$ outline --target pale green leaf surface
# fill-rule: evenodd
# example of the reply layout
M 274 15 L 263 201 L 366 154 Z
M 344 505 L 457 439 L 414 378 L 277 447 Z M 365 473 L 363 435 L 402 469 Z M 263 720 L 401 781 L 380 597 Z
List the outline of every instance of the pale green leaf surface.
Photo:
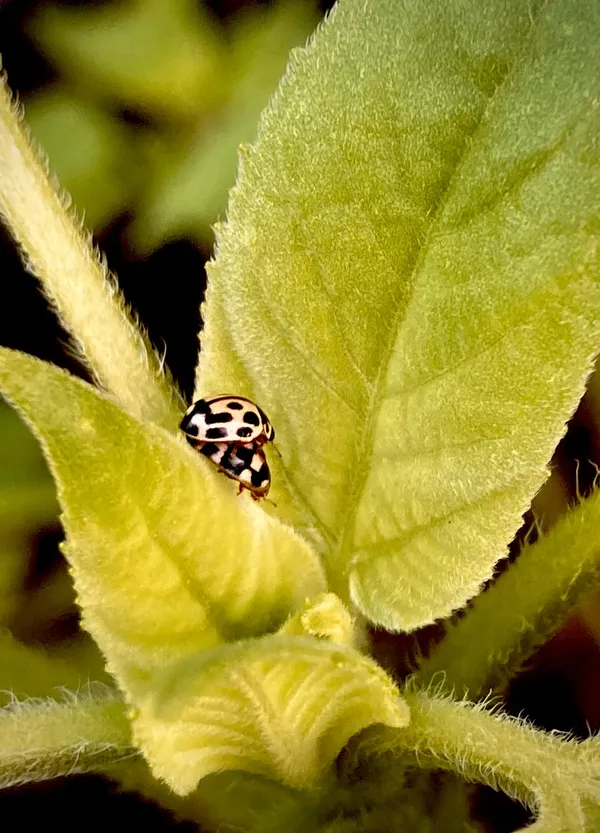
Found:
M 0 388 L 19 409 L 41 441 L 57 482 L 67 539 L 66 546 L 85 623 L 107 657 L 108 666 L 126 692 L 134 698 L 155 670 L 231 639 L 275 628 L 308 597 L 325 590 L 319 560 L 299 536 L 255 505 L 247 495 L 237 498 L 234 484 L 224 479 L 180 439 L 153 425 L 140 423 L 92 388 L 51 365 L 4 348 L 0 352 Z
M 156 686 L 133 715 L 134 736 L 146 754 L 155 775 L 165 780 L 179 795 L 191 792 L 201 778 L 229 768 L 271 777 L 297 789 L 316 786 L 350 736 L 374 722 L 402 728 L 409 720 L 408 712 L 393 683 L 376 663 L 352 649 L 309 637 L 271 636 L 226 646 L 185 661 L 155 679 Z
M 95 8 L 66 8 L 56 4 L 47 4 L 39 8 L 30 21 L 29 28 L 41 47 L 75 84 L 91 87 L 100 98 L 111 97 L 130 106 L 138 107 L 161 119 L 169 118 L 196 117 L 200 111 L 210 110 L 220 100 L 222 93 L 222 58 L 223 46 L 210 16 L 201 5 L 189 0 L 128 0 L 117 5 Z
M 464 605 L 490 575 L 546 474 L 545 467 L 578 401 L 600 341 L 600 288 L 596 285 L 600 167 L 598 158 L 600 6 L 593 0 L 523 4 L 520 0 L 433 4 L 343 0 L 306 50 L 296 53 L 272 106 L 263 115 L 256 144 L 244 152 L 225 227 L 221 227 L 203 315 L 206 323 L 197 381 L 198 396 L 233 390 L 256 399 L 273 420 L 284 465 L 274 461 L 274 497 L 281 512 L 319 544 L 328 564 L 332 589 L 345 599 L 349 595 L 369 618 L 391 629 L 412 629 Z

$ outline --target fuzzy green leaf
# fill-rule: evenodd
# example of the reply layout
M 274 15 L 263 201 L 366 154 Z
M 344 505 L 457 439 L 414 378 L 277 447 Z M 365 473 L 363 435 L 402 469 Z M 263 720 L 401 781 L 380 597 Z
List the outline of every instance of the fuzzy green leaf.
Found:
M 106 390 L 111 392 L 130 413 L 172 429 L 177 425 L 182 400 L 163 365 L 133 319 L 106 266 L 68 207 L 68 200 L 59 190 L 33 143 L 12 98 L 4 77 L 0 77 L 0 213 L 21 248 L 28 270 L 38 277 L 42 288 L 73 340 L 73 345 L 91 375 Z
M 246 641 L 208 652 L 171 668 L 160 678 L 155 678 L 156 688 L 134 715 L 134 734 L 147 755 L 155 773 L 181 795 L 191 792 L 202 777 L 228 768 L 265 775 L 297 788 L 313 787 L 324 775 L 349 737 L 374 722 L 402 728 L 408 721 L 408 710 L 388 676 L 372 661 L 350 648 L 307 637 L 269 636 L 259 640 Z
M 0 352 L 0 388 L 18 408 L 39 437 L 56 480 L 67 538 L 66 546 L 85 623 L 107 657 L 109 669 L 134 701 L 153 672 L 173 661 L 179 661 L 226 640 L 274 629 L 308 597 L 324 590 L 323 574 L 316 556 L 293 531 L 265 513 L 246 496 L 236 497 L 236 488 L 189 448 L 182 437 L 175 438 L 155 425 L 138 422 L 97 391 L 55 367 L 4 348 Z
M 427 692 L 410 690 L 404 692 L 411 711 L 411 720 L 405 729 L 398 731 L 375 727 L 356 739 L 351 751 L 368 771 L 372 760 L 381 770 L 393 771 L 394 764 L 407 762 L 407 753 L 412 753 L 415 764 L 422 769 L 458 771 L 468 780 L 501 789 L 530 808 L 537 816 L 536 822 L 518 833 L 595 833 L 600 803 L 600 764 L 597 756 L 598 738 L 578 743 L 556 733 L 550 734 L 534 729 L 524 721 L 496 712 L 492 714 L 483 705 L 441 697 L 432 691 Z
M 332 589 L 345 599 L 349 594 L 367 616 L 391 629 L 410 629 L 444 616 L 474 595 L 502 555 L 532 497 L 547 475 L 546 465 L 580 397 L 600 340 L 600 289 L 598 285 L 600 85 L 598 66 L 600 6 L 595 0 L 449 2 L 445 3 L 343 0 L 306 49 L 296 53 L 274 101 L 261 120 L 257 143 L 243 153 L 238 183 L 231 197 L 227 224 L 221 228 L 204 313 L 206 324 L 196 390 L 204 395 L 231 389 L 254 397 L 273 419 L 285 465 L 274 465 L 275 497 L 281 512 L 319 544 L 328 564 Z

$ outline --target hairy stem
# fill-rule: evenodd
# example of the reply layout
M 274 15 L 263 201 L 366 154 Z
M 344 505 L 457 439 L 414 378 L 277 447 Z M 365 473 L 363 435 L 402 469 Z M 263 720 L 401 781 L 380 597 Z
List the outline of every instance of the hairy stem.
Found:
M 395 759 L 406 760 L 408 754 L 419 767 L 446 770 L 474 782 L 479 782 L 504 791 L 522 802 L 537 814 L 536 822 L 526 829 L 529 833 L 577 833 L 595 828 L 589 826 L 590 801 L 597 802 L 600 797 L 600 768 L 587 742 L 579 743 L 536 730 L 520 720 L 488 711 L 484 706 L 462 701 L 458 702 L 434 693 L 408 689 L 404 694 L 411 710 L 411 721 L 405 729 L 391 731 L 378 726 L 359 741 L 354 753 L 358 758 L 385 755 L 391 768 Z
M 76 773 L 104 771 L 117 761 L 137 755 L 131 744 L 128 722 L 123 701 L 115 691 L 95 685 L 85 696 L 69 695 L 61 702 L 50 700 L 15 701 L 12 705 L 0 711 L 0 786 L 5 787 Z
M 63 324 L 71 334 L 83 361 L 101 386 L 114 395 L 129 412 L 138 418 L 152 421 L 171 429 L 176 426 L 181 405 L 174 387 L 128 311 L 114 279 L 92 246 L 90 237 L 75 220 L 65 198 L 60 195 L 21 122 L 5 81 L 0 78 L 0 210 L 21 247 L 29 270 L 37 276 L 46 295 L 56 310 Z

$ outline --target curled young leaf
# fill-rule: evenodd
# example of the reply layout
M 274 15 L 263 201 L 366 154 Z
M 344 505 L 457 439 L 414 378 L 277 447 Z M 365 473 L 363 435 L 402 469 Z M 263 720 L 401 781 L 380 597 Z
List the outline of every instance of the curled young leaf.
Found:
M 597 47 L 600 36 L 600 5 L 594 0 L 449 2 L 344 0 L 303 51 L 296 53 L 276 98 L 261 120 L 257 143 L 244 151 L 225 226 L 221 227 L 203 315 L 206 323 L 197 385 L 206 394 L 229 388 L 254 397 L 273 419 L 284 463 L 275 473 L 274 497 L 283 513 L 321 545 L 334 591 L 388 629 L 413 629 L 464 605 L 490 576 L 547 473 L 545 467 L 581 395 L 600 341 L 597 210 L 600 181 L 597 142 L 600 126 Z
M 57 483 L 67 540 L 65 545 L 83 614 L 83 623 L 100 645 L 117 680 L 134 701 L 150 676 L 167 663 L 178 661 L 228 640 L 276 629 L 307 598 L 325 590 L 321 566 L 315 554 L 292 529 L 267 514 L 246 496 L 236 497 L 235 487 L 177 437 L 156 426 L 137 421 L 96 390 L 55 367 L 20 353 L 0 348 L 0 388 L 21 412 L 40 440 Z
M 265 775 L 295 788 L 307 788 L 318 784 L 347 740 L 358 731 L 376 722 L 399 728 L 408 724 L 409 711 L 388 676 L 372 661 L 351 648 L 308 637 L 276 636 L 230 644 L 187 660 L 154 679 L 154 690 L 134 714 L 134 734 L 157 776 L 164 779 L 179 795 L 191 792 L 200 779 L 212 773 L 229 769 Z
M 356 647 L 361 635 L 358 630 L 351 614 L 336 595 L 331 593 L 324 593 L 312 599 L 307 599 L 303 606 L 285 622 L 278 632 L 280 634 L 300 636 L 311 636 L 328 639 L 332 642 Z

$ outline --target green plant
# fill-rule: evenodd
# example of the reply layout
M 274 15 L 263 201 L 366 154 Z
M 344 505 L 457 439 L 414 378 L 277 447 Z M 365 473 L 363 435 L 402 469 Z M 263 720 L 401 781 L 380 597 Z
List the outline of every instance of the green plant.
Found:
M 7 783 L 77 771 L 104 771 L 218 830 L 465 830 L 470 822 L 462 784 L 451 775 L 504 789 L 537 812 L 536 832 L 596 830 L 600 817 L 600 756 L 597 737 L 578 743 L 487 709 L 484 696 L 498 690 L 598 578 L 598 495 L 584 501 L 537 543 L 527 546 L 505 575 L 475 601 L 401 691 L 368 655 L 362 621 L 408 632 L 465 606 L 490 576 L 530 501 L 547 476 L 547 462 L 584 390 L 600 340 L 598 261 L 600 7 L 591 0 L 451 2 L 445 4 L 342 1 L 305 50 L 295 52 L 279 91 L 260 121 L 257 142 L 242 150 L 239 176 L 210 270 L 196 391 L 204 396 L 226 390 L 253 397 L 273 419 L 283 459 L 271 456 L 276 507 L 252 504 L 187 447 L 176 429 L 184 405 L 119 299 L 118 291 L 48 183 L 3 92 L 0 134 L 0 200 L 4 215 L 98 383 L 98 390 L 26 355 L 0 350 L 0 386 L 39 438 L 57 482 L 70 562 L 85 627 L 99 644 L 119 690 L 93 689 L 83 698 L 13 704 L 0 716 L 0 768 Z M 449 772 L 435 808 L 426 800 L 429 772 Z M 138 753 L 179 798 L 165 791 L 147 773 Z

